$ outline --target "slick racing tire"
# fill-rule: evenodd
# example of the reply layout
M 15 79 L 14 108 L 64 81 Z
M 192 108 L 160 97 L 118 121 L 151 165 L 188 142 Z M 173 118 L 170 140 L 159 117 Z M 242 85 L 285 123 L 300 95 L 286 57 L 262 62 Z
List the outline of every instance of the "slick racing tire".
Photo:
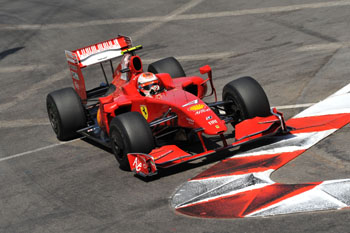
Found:
M 152 63 L 148 66 L 148 71 L 155 74 L 162 73 L 169 73 L 172 78 L 185 77 L 186 75 L 180 63 L 173 57 L 168 57 Z
M 263 117 L 271 115 L 270 106 L 268 99 L 263 89 L 258 82 L 254 79 L 250 77 L 242 77 L 226 84 L 223 89 L 222 97 L 224 101 L 232 101 L 232 103 L 228 105 L 225 105 L 225 110 L 227 115 L 232 116 L 235 120 L 233 124 L 234 125 L 246 119 L 253 118 L 257 116 Z
M 120 165 L 120 168 L 127 171 L 130 171 L 130 168 L 127 156 L 128 153 L 150 153 L 155 147 L 154 139 L 150 128 L 148 123 L 145 119 L 140 113 L 136 112 L 128 112 L 119 115 L 112 119 L 110 125 L 110 129 L 109 133 L 111 146 L 113 153 Z
M 64 141 L 76 138 L 78 135 L 76 131 L 85 127 L 86 127 L 86 117 L 83 105 L 80 98 L 74 89 L 69 87 L 52 92 L 47 95 L 46 103 L 47 109 L 48 114 L 51 125 L 59 140 Z

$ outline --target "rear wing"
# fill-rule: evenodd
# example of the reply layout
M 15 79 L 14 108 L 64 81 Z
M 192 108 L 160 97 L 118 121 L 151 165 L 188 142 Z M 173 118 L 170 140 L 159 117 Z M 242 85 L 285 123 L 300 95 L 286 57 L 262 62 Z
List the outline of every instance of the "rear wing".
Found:
M 81 69 L 82 69 L 88 66 L 110 60 L 119 57 L 123 55 L 122 51 L 128 49 L 132 47 L 131 39 L 126 36 L 118 36 L 118 37 L 95 44 L 72 51 L 65 51 L 66 56 L 70 70 L 73 82 L 74 87 L 76 91 L 85 103 L 87 96 L 84 78 Z

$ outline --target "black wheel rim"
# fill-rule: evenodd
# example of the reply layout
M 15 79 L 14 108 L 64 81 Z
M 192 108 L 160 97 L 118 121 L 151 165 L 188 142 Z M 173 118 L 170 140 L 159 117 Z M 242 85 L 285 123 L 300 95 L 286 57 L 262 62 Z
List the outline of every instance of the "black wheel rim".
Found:
M 114 130 L 111 135 L 111 142 L 112 150 L 114 154 L 118 160 L 122 160 L 124 156 L 124 152 L 125 150 L 124 145 L 122 141 L 122 139 L 118 132 L 115 130 Z
M 225 98 L 225 101 L 231 101 L 232 103 L 228 105 L 225 106 L 226 111 L 227 115 L 232 116 L 236 124 L 244 120 L 244 112 L 243 114 L 242 109 L 239 105 L 236 99 L 229 95 Z
M 58 113 L 56 108 L 53 104 L 49 102 L 47 105 L 49 119 L 52 127 L 54 131 L 58 136 L 59 133 L 59 118 Z

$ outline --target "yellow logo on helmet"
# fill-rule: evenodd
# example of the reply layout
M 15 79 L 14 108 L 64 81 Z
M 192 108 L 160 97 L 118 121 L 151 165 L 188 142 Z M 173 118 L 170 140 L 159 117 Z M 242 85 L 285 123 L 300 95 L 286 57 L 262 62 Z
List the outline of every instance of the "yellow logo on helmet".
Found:
M 140 105 L 140 109 L 143 116 L 147 121 L 148 118 L 148 110 L 146 106 L 144 105 Z
M 194 105 L 189 108 L 190 111 L 197 111 L 203 109 L 205 105 L 203 104 L 196 104 L 198 105 Z

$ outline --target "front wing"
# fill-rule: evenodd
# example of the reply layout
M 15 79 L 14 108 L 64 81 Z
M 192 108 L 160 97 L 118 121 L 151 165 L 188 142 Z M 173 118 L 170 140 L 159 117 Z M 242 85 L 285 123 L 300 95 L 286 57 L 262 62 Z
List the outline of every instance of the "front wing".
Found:
M 216 149 L 209 150 L 203 145 L 204 150 L 202 153 L 194 154 L 186 152 L 175 145 L 166 145 L 151 151 L 150 154 L 138 153 L 129 153 L 128 157 L 130 168 L 133 171 L 137 174 L 145 177 L 155 175 L 157 174 L 157 168 L 167 168 L 204 157 L 214 154 L 217 152 L 239 146 L 243 144 L 247 143 L 267 137 L 269 137 L 281 132 L 285 133 L 287 132 L 284 120 L 282 114 L 274 110 L 273 115 L 266 117 L 257 117 L 243 121 L 235 126 L 235 130 L 236 138 L 235 142 L 231 144 L 227 144 L 225 139 L 223 139 L 224 146 Z

